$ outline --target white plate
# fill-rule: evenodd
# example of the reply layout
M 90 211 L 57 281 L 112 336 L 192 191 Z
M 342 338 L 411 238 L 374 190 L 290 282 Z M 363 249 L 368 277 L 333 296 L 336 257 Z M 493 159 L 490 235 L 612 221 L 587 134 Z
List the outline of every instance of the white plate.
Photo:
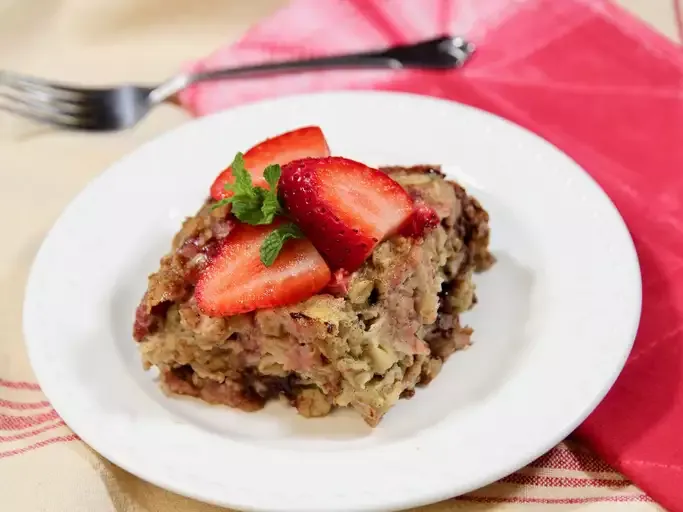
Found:
M 450 102 L 403 94 L 356 92 L 297 96 L 250 105 L 194 121 L 140 148 L 101 175 L 67 208 L 46 239 L 34 263 L 25 299 L 24 328 L 32 363 L 44 392 L 71 428 L 104 457 L 144 479 L 184 495 L 225 506 L 272 511 L 341 511 L 397 509 L 437 501 L 483 486 L 530 462 L 572 431 L 601 400 L 621 370 L 633 342 L 640 316 L 641 284 L 637 258 L 627 228 L 607 196 L 573 161 L 542 139 L 500 118 Z M 150 373 L 142 372 L 131 330 L 134 309 L 146 286 L 146 275 L 155 269 L 183 217 L 196 212 L 216 174 L 240 151 L 269 136 L 306 124 L 321 125 L 334 153 L 374 164 L 442 163 L 448 175 L 463 182 L 490 212 L 496 267 L 478 278 L 480 303 L 465 318 L 475 329 L 475 346 L 451 357 L 440 376 L 411 400 L 401 401 L 373 431 L 354 414 L 341 411 L 323 419 L 309 420 L 276 403 L 254 414 L 163 396 Z

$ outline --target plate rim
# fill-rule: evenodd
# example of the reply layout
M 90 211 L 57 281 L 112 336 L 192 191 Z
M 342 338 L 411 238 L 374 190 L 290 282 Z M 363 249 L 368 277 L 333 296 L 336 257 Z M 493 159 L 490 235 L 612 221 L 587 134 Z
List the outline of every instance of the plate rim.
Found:
M 32 262 L 25 289 L 22 318 L 23 331 L 30 362 L 41 388 L 51 403 L 58 393 L 44 386 L 45 375 L 35 369 L 41 366 L 37 352 L 38 346 L 31 341 L 32 326 L 30 325 L 31 297 L 30 291 L 35 289 L 36 269 L 44 257 L 45 247 L 58 226 L 67 217 L 71 207 L 87 194 L 114 169 L 126 165 L 127 161 L 143 150 L 194 126 L 208 122 L 214 118 L 234 115 L 236 111 L 250 110 L 256 106 L 266 104 L 276 105 L 308 98 L 313 96 L 334 97 L 354 97 L 373 96 L 394 97 L 404 100 L 443 104 L 447 108 L 453 105 L 476 112 L 480 116 L 494 118 L 515 130 L 525 132 L 542 144 L 550 147 L 573 162 L 576 171 L 582 173 L 615 213 L 630 245 L 629 258 L 634 266 L 633 282 L 637 298 L 636 311 L 632 324 L 632 334 L 630 342 L 624 346 L 613 372 L 593 401 L 585 407 L 585 414 L 566 426 L 565 431 L 556 434 L 556 440 L 543 447 L 538 453 L 530 455 L 528 459 L 491 473 L 492 482 L 526 465 L 541 454 L 546 452 L 567 436 L 591 414 L 610 390 L 623 369 L 633 346 L 642 314 L 642 277 L 639 260 L 631 234 L 621 214 L 611 199 L 593 177 L 570 156 L 546 139 L 526 128 L 491 112 L 458 102 L 414 93 L 379 91 L 326 91 L 322 92 L 292 94 L 277 98 L 254 102 L 230 108 L 203 117 L 193 119 L 146 141 L 110 164 L 75 195 L 59 215 L 44 238 Z M 77 432 L 80 438 L 98 453 L 116 465 L 148 482 L 176 493 L 208 503 L 224 506 L 237 507 L 244 510 L 264 510 L 244 503 L 231 503 L 227 501 L 207 500 L 206 496 L 196 494 L 186 488 L 180 488 L 168 484 L 168 480 L 138 471 L 135 466 L 119 459 L 116 454 L 94 447 L 100 444 L 87 439 Z M 422 496 L 392 501 L 392 506 L 398 505 L 402 508 L 421 506 L 453 497 L 453 493 L 446 489 L 439 492 L 426 493 Z M 355 508 L 352 510 L 386 510 L 386 504 L 377 506 Z M 67 407 L 60 410 L 54 408 L 69 425 Z M 300 510 L 295 504 L 277 510 Z

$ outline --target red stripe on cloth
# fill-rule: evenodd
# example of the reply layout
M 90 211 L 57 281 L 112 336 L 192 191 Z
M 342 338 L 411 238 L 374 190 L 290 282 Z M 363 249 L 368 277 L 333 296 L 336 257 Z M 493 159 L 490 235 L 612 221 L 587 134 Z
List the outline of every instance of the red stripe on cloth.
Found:
M 0 430 L 21 430 L 31 428 L 59 418 L 59 417 L 56 411 L 53 410 L 47 413 L 42 413 L 26 416 L 9 416 L 0 414 Z
M 18 402 L 2 399 L 0 399 L 0 407 L 18 410 L 24 410 L 37 409 L 41 408 L 50 407 L 50 403 L 46 401 L 35 402 L 31 403 L 27 402 Z
M 21 390 L 40 391 L 40 386 L 36 383 L 17 381 L 11 381 L 0 379 L 0 387 L 5 387 L 5 388 Z
M 642 494 L 637 495 L 619 495 L 613 496 L 565 498 L 546 498 L 532 497 L 510 496 L 491 497 L 475 496 L 462 496 L 454 498 L 456 500 L 478 503 L 491 504 L 512 503 L 519 504 L 582 504 L 606 502 L 651 502 L 653 501 L 649 496 Z
M 33 437 L 40 434 L 53 429 L 61 427 L 66 425 L 65 422 L 60 420 L 60 421 L 54 424 L 43 427 L 39 429 L 10 436 L 0 436 L 0 443 L 5 442 L 9 442 L 28 438 Z
M 544 487 L 575 488 L 597 487 L 618 488 L 623 488 L 632 485 L 628 480 L 619 479 L 595 478 L 560 477 L 541 475 L 531 475 L 515 473 L 500 480 L 503 483 L 508 483 Z
M 573 451 L 563 448 L 554 448 L 554 449 L 532 462 L 529 466 L 538 468 L 571 470 L 589 472 L 604 472 L 615 473 L 615 470 L 602 460 L 590 452 L 577 450 Z
M 68 434 L 70 435 L 56 437 L 45 440 L 23 448 L 2 452 L 0 452 L 0 458 L 3 458 L 23 454 L 30 451 L 47 446 L 52 444 L 66 442 L 74 441 L 80 439 L 74 434 Z

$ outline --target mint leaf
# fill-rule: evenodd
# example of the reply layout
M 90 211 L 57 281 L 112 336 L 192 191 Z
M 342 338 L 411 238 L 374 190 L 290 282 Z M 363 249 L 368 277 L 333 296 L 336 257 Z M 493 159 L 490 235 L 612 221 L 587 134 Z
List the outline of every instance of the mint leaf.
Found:
M 241 221 L 253 225 L 268 224 L 272 223 L 275 217 L 283 211 L 277 196 L 277 185 L 282 171 L 278 164 L 268 166 L 264 170 L 264 177 L 270 188 L 269 190 L 253 185 L 251 175 L 246 168 L 242 153 L 237 153 L 231 165 L 231 171 L 235 179 L 234 183 L 225 184 L 225 190 L 233 192 L 231 197 L 223 199 L 212 205 L 212 209 L 228 204 L 232 204 L 232 214 Z
M 250 173 L 246 169 L 242 153 L 237 153 L 231 166 L 231 171 L 235 179 L 234 185 L 229 183 L 225 185 L 225 189 L 231 191 L 236 195 L 253 195 L 254 188 L 252 182 Z
M 243 194 L 239 195 L 235 195 L 228 199 L 232 205 L 232 213 L 241 221 L 252 225 L 263 224 L 263 214 L 261 210 L 264 193 L 263 189 L 258 188 L 253 190 L 253 194 L 249 195 Z
M 277 187 L 278 183 L 281 173 L 281 167 L 277 164 L 266 166 L 263 174 L 265 179 L 269 186 L 271 191 L 275 194 L 277 193 Z
M 263 264 L 268 267 L 274 263 L 285 242 L 290 239 L 294 239 L 303 238 L 304 236 L 300 229 L 294 223 L 290 223 L 280 226 L 268 235 L 262 244 L 260 250 L 260 258 Z
M 281 213 L 282 209 L 279 203 L 277 195 L 277 187 L 281 173 L 281 169 L 278 163 L 265 168 L 264 173 L 264 177 L 268 184 L 270 189 L 266 191 L 261 209 L 263 216 L 262 223 L 269 224 L 277 214 Z
M 268 224 L 272 223 L 273 219 L 277 214 L 281 213 L 282 209 L 280 205 L 276 194 L 275 194 L 270 191 L 266 191 L 261 208 L 262 219 L 261 224 Z

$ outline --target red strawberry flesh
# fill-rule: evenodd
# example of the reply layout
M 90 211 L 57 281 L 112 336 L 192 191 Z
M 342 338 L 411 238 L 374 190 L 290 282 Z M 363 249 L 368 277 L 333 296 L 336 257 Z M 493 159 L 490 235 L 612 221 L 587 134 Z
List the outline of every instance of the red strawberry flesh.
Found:
M 402 236 L 414 238 L 423 238 L 427 232 L 432 230 L 439 224 L 440 220 L 438 215 L 435 210 L 425 203 L 421 201 L 416 201 L 414 205 L 414 209 L 411 215 L 400 228 L 399 232 Z
M 325 287 L 331 278 L 330 270 L 311 242 L 305 239 L 288 240 L 272 265 L 268 268 L 260 261 L 260 247 L 265 239 L 281 222 L 263 226 L 239 225 L 225 238 L 218 242 L 217 251 L 199 277 L 195 290 L 195 298 L 200 311 L 210 316 L 230 316 L 260 309 L 277 307 L 295 303 L 313 296 Z
M 326 286 L 323 291 L 332 295 L 339 297 L 344 297 L 348 292 L 351 275 L 346 269 L 338 269 L 332 274 L 331 279 Z
M 413 201 L 401 186 L 385 174 L 356 161 L 339 157 L 308 158 L 292 162 L 283 167 L 279 187 L 281 198 L 291 216 L 324 257 L 333 270 L 343 268 L 350 272 L 356 270 L 372 252 L 378 243 L 395 233 L 413 213 Z
M 309 157 L 324 157 L 330 154 L 326 140 L 320 128 L 316 126 L 303 127 L 274 137 L 262 142 L 247 151 L 244 155 L 245 166 L 251 175 L 253 185 L 265 188 L 269 188 L 263 176 L 263 171 L 268 165 L 277 164 L 283 165 L 297 159 Z M 211 195 L 213 199 L 218 200 L 232 196 L 233 192 L 225 190 L 225 184 L 235 183 L 231 168 L 227 167 L 216 179 L 211 187 Z

